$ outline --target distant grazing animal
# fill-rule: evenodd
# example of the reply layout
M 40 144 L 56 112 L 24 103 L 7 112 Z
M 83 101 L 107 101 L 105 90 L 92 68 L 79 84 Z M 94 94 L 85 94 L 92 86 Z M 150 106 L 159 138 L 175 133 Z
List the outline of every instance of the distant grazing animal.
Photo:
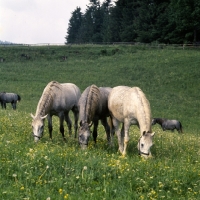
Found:
M 16 106 L 17 102 L 21 100 L 21 98 L 18 94 L 14 93 L 1 92 L 0 95 L 0 100 L 2 108 L 2 109 L 5 108 L 6 110 L 6 103 L 11 103 L 13 109 L 16 110 Z
M 30 56 L 26 54 L 21 54 L 21 57 L 23 57 L 27 59 L 30 59 Z
M 69 116 L 69 111 L 71 110 L 73 112 L 74 116 L 74 121 L 75 137 L 76 137 L 78 126 L 78 119 L 79 113 L 78 106 L 78 102 L 81 95 L 80 90 L 75 84 L 69 83 L 65 83 L 61 84 L 55 81 L 51 81 L 45 88 L 39 101 L 37 107 L 35 117 L 32 113 L 31 116 L 33 118 L 32 125 L 33 134 L 35 142 L 36 142 L 43 136 L 44 124 L 44 120 L 47 116 L 48 122 L 48 126 L 50 138 L 52 139 L 52 116 L 54 115 L 59 117 L 60 125 L 60 131 L 64 140 L 65 140 L 64 134 L 64 130 L 63 121 L 65 120 L 68 126 L 70 136 L 71 134 L 71 129 L 72 123 Z
M 108 100 L 108 96 L 112 88 L 106 87 L 99 87 L 99 88 L 95 85 L 91 85 L 84 90 L 79 101 L 79 117 L 80 125 L 78 133 L 79 133 L 79 142 L 80 146 L 84 149 L 87 148 L 90 135 L 90 128 L 94 123 L 93 132 L 93 137 L 95 144 L 96 142 L 97 135 L 98 121 L 100 120 L 105 129 L 107 136 L 107 140 L 110 141 L 110 128 L 107 122 L 107 118 L 109 115 L 108 107 L 107 104 Z
M 179 133 L 183 133 L 182 126 L 181 122 L 177 120 L 172 120 L 160 118 L 153 118 L 152 123 L 152 125 L 155 125 L 156 123 L 160 124 L 161 128 L 162 126 L 163 131 L 168 130 L 172 130 L 173 132 L 175 128 Z
M 140 88 L 136 87 L 118 86 L 113 88 L 108 98 L 108 107 L 110 111 L 111 116 L 112 128 L 117 131 L 119 150 L 122 154 L 122 155 L 126 155 L 126 151 L 129 140 L 129 129 L 131 125 L 137 125 L 140 130 L 140 137 L 138 143 L 138 150 L 140 155 L 146 157 L 151 156 L 150 149 L 152 145 L 152 139 L 154 135 L 151 130 L 151 111 L 149 102 L 146 98 L 145 95 Z M 119 124 L 123 123 L 122 129 L 120 132 Z

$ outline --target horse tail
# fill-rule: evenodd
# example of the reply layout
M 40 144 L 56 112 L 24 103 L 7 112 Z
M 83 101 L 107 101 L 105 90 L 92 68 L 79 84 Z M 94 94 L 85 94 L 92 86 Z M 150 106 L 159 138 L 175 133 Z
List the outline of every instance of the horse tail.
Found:
M 115 132 L 112 119 L 111 114 L 108 119 L 108 124 L 110 128 L 110 133 L 112 136 L 115 135 Z
M 180 132 L 183 133 L 183 129 L 182 131 L 183 128 L 181 122 L 179 120 L 180 126 Z
M 20 95 L 18 95 L 17 93 L 18 101 L 22 100 L 21 99 Z

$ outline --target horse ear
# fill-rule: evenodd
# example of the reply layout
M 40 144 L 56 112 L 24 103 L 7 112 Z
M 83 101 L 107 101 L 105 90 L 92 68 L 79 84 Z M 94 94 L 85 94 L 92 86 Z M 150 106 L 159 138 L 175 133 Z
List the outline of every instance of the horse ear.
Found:
M 90 127 L 93 125 L 93 121 L 89 123 L 91 124 L 87 125 Z
M 155 134 L 155 132 L 151 133 L 151 134 L 152 138 Z
M 41 118 L 41 119 L 45 119 L 46 118 L 48 114 L 42 117 Z
M 30 114 L 33 119 L 36 117 L 31 113 L 32 114 Z

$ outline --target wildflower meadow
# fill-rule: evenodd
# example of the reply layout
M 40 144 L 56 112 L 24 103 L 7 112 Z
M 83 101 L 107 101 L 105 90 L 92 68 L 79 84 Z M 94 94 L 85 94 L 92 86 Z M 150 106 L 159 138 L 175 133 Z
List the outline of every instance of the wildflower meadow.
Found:
M 6 110 L 0 108 L 0 199 L 5 200 L 9 199 L 24 200 L 62 200 L 66 199 L 73 200 L 101 200 L 105 199 L 148 200 L 164 199 L 177 200 L 194 200 L 200 198 L 200 133 L 199 129 L 200 123 L 200 84 L 199 80 L 200 74 L 200 49 L 184 49 L 172 46 L 163 48 L 147 46 L 121 45 L 67 45 L 65 46 L 35 47 L 28 46 L 0 46 L 1 56 L 5 58 L 5 62 L 0 63 L 0 72 L 1 76 L 0 91 L 13 92 L 18 93 L 21 97 L 21 101 L 17 103 L 17 109 L 13 110 L 9 103 Z M 114 138 L 114 146 L 110 147 L 107 143 L 106 136 L 103 126 L 99 123 L 97 142 L 95 146 L 91 135 L 87 150 L 81 150 L 76 137 L 69 136 L 67 126 L 65 125 L 66 142 L 64 142 L 59 131 L 59 122 L 57 117 L 53 117 L 53 139 L 49 140 L 47 121 L 45 122 L 44 135 L 37 144 L 33 140 L 31 124 L 32 120 L 30 114 L 35 114 L 37 104 L 45 86 L 53 79 L 61 83 L 68 82 L 75 83 L 82 91 L 91 84 L 113 87 L 118 85 L 137 86 L 143 90 L 151 104 L 152 116 L 180 120 L 183 126 L 183 135 L 177 132 L 163 131 L 158 124 L 151 127 L 155 134 L 152 149 L 152 158 L 144 159 L 138 155 L 137 144 L 140 134 L 137 126 L 130 126 L 130 140 L 126 157 L 121 156 L 118 150 L 118 144 L 116 134 Z M 30 59 L 23 58 L 20 54 L 28 54 Z M 68 58 L 63 61 L 62 56 Z

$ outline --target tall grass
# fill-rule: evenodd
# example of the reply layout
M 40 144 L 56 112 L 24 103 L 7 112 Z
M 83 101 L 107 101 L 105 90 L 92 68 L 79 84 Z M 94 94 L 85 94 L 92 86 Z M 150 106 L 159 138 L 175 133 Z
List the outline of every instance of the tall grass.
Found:
M 7 105 L 7 110 L 0 110 L 0 193 L 1 199 L 128 199 L 200 199 L 200 175 L 200 146 L 199 142 L 200 109 L 199 92 L 200 84 L 199 80 L 200 50 L 195 50 L 170 48 L 156 49 L 142 46 L 82 46 L 47 47 L 0 47 L 1 53 L 6 60 L 0 64 L 0 72 L 1 76 L 0 91 L 17 92 L 22 98 L 21 102 L 17 104 L 17 111 L 12 111 L 11 105 Z M 138 128 L 133 126 L 130 129 L 130 139 L 127 156 L 123 158 L 118 152 L 117 138 L 115 136 L 114 147 L 110 148 L 107 144 L 104 128 L 100 125 L 97 146 L 93 145 L 92 136 L 90 141 L 88 150 L 83 151 L 79 148 L 77 140 L 69 136 L 66 128 L 67 143 L 63 142 L 62 138 L 59 132 L 58 118 L 53 118 L 53 141 L 49 140 L 48 130 L 46 125 L 44 136 L 38 144 L 34 144 L 31 132 L 31 121 L 30 112 L 35 113 L 37 104 L 44 88 L 52 79 L 61 82 L 71 82 L 77 84 L 82 91 L 88 86 L 92 84 L 99 86 L 109 86 L 113 87 L 119 85 L 138 86 L 143 90 L 150 102 L 153 116 L 178 119 L 183 123 L 184 134 L 169 131 L 163 132 L 159 126 L 155 125 L 153 129 L 156 133 L 152 150 L 153 159 L 145 160 L 138 156 L 136 147 L 139 136 Z M 21 58 L 22 53 L 28 54 L 30 59 Z M 66 56 L 67 60 L 62 60 L 62 56 Z

